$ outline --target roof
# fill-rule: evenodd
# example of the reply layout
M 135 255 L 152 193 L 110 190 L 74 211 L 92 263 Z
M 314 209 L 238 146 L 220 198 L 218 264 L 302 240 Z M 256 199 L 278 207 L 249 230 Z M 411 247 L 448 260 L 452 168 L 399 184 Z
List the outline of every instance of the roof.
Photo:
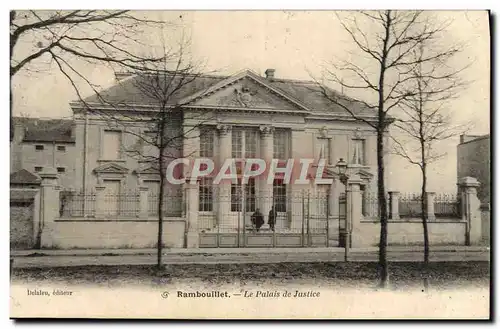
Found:
M 13 117 L 15 126 L 20 126 L 24 128 L 23 142 L 53 142 L 74 143 L 75 139 L 72 134 L 73 126 L 73 120 L 59 119 L 47 119 L 33 118 Z
M 28 185 L 33 184 L 40 184 L 41 178 L 37 175 L 33 173 L 32 173 L 25 169 L 22 169 L 16 172 L 15 172 L 10 175 L 10 185 L 15 184 L 17 185 L 24 184 Z
M 189 82 L 180 87 L 178 92 L 172 95 L 169 99 L 170 105 L 177 104 L 182 100 L 194 94 L 202 94 L 211 87 L 218 87 L 215 85 L 223 85 L 227 81 L 228 85 L 234 83 L 234 77 L 249 77 L 266 86 L 277 90 L 288 98 L 308 108 L 311 112 L 322 113 L 334 113 L 347 114 L 344 109 L 324 96 L 323 89 L 329 94 L 329 97 L 334 97 L 347 106 L 356 114 L 373 114 L 374 112 L 362 105 L 362 103 L 339 93 L 327 87 L 322 87 L 313 81 L 309 81 L 286 79 L 268 79 L 259 76 L 251 71 L 247 70 L 242 73 L 230 76 L 213 76 L 208 75 L 188 76 Z M 115 105 L 138 104 L 153 105 L 158 101 L 153 97 L 149 97 L 147 92 L 143 91 L 144 82 L 148 83 L 144 75 L 132 75 L 121 80 L 115 85 L 95 95 L 89 97 L 84 100 L 87 103 L 106 103 Z M 180 74 L 173 78 L 180 81 Z

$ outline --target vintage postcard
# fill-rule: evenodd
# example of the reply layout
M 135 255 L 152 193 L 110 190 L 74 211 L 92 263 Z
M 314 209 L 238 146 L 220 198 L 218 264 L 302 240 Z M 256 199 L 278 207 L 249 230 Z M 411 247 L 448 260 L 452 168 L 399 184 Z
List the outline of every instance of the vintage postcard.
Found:
M 490 12 L 484 11 L 387 10 L 369 11 L 247 11 L 11 10 L 10 15 L 10 318 L 237 319 L 490 319 Z

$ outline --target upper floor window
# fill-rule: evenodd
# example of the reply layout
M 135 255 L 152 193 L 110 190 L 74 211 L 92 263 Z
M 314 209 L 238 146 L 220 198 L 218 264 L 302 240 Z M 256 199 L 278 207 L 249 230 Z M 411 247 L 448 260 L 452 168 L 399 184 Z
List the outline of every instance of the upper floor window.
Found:
M 35 166 L 34 168 L 35 172 L 41 172 L 43 169 L 43 167 L 39 166 Z
M 36 151 L 40 151 L 44 150 L 44 145 L 35 145 L 35 149 Z
M 365 165 L 365 140 L 361 139 L 356 139 L 352 140 L 352 142 L 353 147 L 352 152 L 352 156 L 351 163 L 355 164 L 364 165 Z
M 57 151 L 65 152 L 66 150 L 66 146 L 62 145 L 58 145 L 57 147 Z
M 258 154 L 258 132 L 256 129 L 248 128 L 245 129 L 241 128 L 233 128 L 232 133 L 232 157 L 237 159 L 246 158 L 256 158 Z
M 121 153 L 122 135 L 121 131 L 104 130 L 103 147 L 103 157 L 110 160 L 116 160 L 121 158 Z
M 319 150 L 318 159 L 324 159 L 327 165 L 329 163 L 330 157 L 330 140 L 325 138 L 319 138 L 317 139 Z
M 215 130 L 209 127 L 202 127 L 200 130 L 200 156 L 209 158 L 214 156 L 214 142 Z
M 60 173 L 65 173 L 66 171 L 67 170 L 63 167 L 57 167 L 57 172 Z
M 277 129 L 274 131 L 273 138 L 273 158 L 278 159 L 285 160 L 289 158 L 289 131 L 285 129 Z

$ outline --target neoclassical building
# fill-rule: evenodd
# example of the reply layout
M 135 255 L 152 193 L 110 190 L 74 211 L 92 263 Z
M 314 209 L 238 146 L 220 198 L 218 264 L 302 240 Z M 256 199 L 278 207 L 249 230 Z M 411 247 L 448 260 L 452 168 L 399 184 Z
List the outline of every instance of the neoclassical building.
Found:
M 247 218 L 258 208 L 266 217 L 272 205 L 279 214 L 284 226 L 293 227 L 294 206 L 293 198 L 305 190 L 311 190 L 324 195 L 324 204 L 312 206 L 327 211 L 330 219 L 338 217 L 338 198 L 345 188 L 336 176 L 332 168 L 341 158 L 362 177 L 365 191 L 376 191 L 376 133 L 370 126 L 361 120 L 356 120 L 340 106 L 325 98 L 320 87 L 314 82 L 278 78 L 273 69 L 267 69 L 263 77 L 247 69 L 231 76 L 197 76 L 180 88 L 169 100 L 172 107 L 181 107 L 177 115 L 171 115 L 168 131 L 186 136 L 178 145 L 169 146 L 169 153 L 172 159 L 183 157 L 213 159 L 217 166 L 229 157 L 241 161 L 249 158 L 278 159 L 284 162 L 292 158 L 297 164 L 300 159 L 325 160 L 329 168 L 324 175 L 331 177 L 334 183 L 327 185 L 286 184 L 279 176 L 269 185 L 261 179 L 250 179 L 242 190 L 241 181 L 213 186 L 213 177 L 202 178 L 198 183 L 198 211 L 200 215 L 200 227 L 227 226 L 235 226 L 242 206 L 242 194 Z M 76 155 L 74 188 L 87 189 L 102 185 L 109 191 L 120 193 L 126 190 L 147 187 L 151 196 L 158 192 L 159 175 L 147 154 L 154 156 L 159 151 L 141 140 L 146 136 L 155 135 L 146 119 L 154 116 L 156 100 L 149 98 L 138 86 L 142 76 L 118 73 L 116 85 L 85 101 L 72 103 Z M 326 89 L 331 97 L 336 97 L 358 117 L 374 122 L 376 118 L 374 111 L 364 107 L 362 103 Z M 182 185 L 169 185 L 167 194 L 182 197 L 184 202 L 171 202 L 167 209 L 175 216 L 184 212 L 186 196 Z M 121 204 L 108 202 L 111 211 L 117 211 Z M 151 214 L 155 214 L 156 206 L 150 202 Z

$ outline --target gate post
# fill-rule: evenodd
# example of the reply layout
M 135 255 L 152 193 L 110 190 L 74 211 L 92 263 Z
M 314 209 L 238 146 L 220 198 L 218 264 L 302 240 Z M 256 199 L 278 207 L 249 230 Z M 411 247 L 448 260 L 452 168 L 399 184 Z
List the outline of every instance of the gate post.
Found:
M 46 170 L 38 175 L 42 178 L 40 193 L 40 202 L 41 208 L 38 228 L 37 229 L 37 238 L 34 242 L 38 248 L 47 247 L 51 247 L 53 243 L 52 235 L 50 231 L 55 219 L 59 217 L 59 206 L 60 202 L 59 195 L 59 190 L 57 186 L 57 180 L 58 176 L 56 170 L 53 168 L 46 168 Z
M 358 175 L 354 173 L 347 181 L 346 206 L 346 246 L 355 248 L 363 246 L 363 239 L 360 233 L 360 222 L 362 215 L 362 197 L 360 188 L 362 181 Z
M 461 191 L 462 205 L 462 219 L 466 224 L 466 229 L 465 244 L 468 245 L 480 243 L 482 234 L 481 227 L 481 218 L 480 201 L 477 196 L 477 188 L 480 184 L 475 177 L 464 177 L 459 180 L 458 185 Z
M 199 248 L 198 216 L 199 208 L 199 200 L 198 196 L 199 192 L 198 181 L 197 181 L 192 184 L 186 181 L 185 187 L 186 201 L 187 199 L 186 224 L 187 222 L 185 235 L 186 237 L 186 248 Z

